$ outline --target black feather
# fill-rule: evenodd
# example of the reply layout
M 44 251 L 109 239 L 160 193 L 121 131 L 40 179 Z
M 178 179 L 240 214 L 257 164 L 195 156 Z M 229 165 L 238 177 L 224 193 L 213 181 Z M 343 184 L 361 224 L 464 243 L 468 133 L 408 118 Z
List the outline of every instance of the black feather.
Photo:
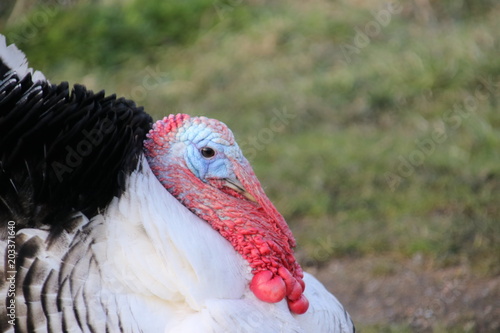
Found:
M 128 176 L 137 168 L 143 147 L 143 142 L 152 124 L 152 118 L 133 102 L 113 95 L 105 96 L 104 92 L 94 93 L 79 85 L 75 85 L 70 93 L 68 83 L 54 85 L 45 81 L 33 83 L 30 74 L 20 80 L 13 71 L 8 71 L 0 61 L 0 135 L 0 222 L 15 220 L 17 227 L 38 227 L 42 225 L 50 225 L 56 228 L 65 228 L 65 223 L 70 223 L 73 213 L 80 211 L 90 218 L 106 207 L 114 196 L 120 196 L 125 189 Z M 6 234 L 0 235 L 1 240 Z

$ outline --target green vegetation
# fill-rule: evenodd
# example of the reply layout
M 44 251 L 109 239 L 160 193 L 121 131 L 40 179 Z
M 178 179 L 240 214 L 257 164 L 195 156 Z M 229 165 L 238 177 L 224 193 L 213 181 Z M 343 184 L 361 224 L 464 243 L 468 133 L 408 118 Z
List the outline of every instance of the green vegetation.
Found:
M 32 66 L 41 70 L 54 82 L 66 80 L 132 98 L 156 118 L 179 112 L 218 118 L 230 126 L 271 198 L 289 222 L 299 241 L 299 251 L 313 263 L 324 262 L 340 256 L 358 256 L 382 254 L 409 258 L 419 253 L 443 266 L 467 261 L 478 274 L 489 276 L 500 274 L 500 115 L 498 111 L 500 88 L 500 31 L 498 27 L 500 8 L 496 1 L 431 1 L 429 6 L 394 1 L 395 7 L 388 7 L 388 2 L 349 1 L 276 1 L 270 2 L 201 0 L 181 1 L 131 0 L 123 4 L 55 6 L 38 7 L 9 26 L 6 32 L 9 42 L 16 42 L 27 54 Z

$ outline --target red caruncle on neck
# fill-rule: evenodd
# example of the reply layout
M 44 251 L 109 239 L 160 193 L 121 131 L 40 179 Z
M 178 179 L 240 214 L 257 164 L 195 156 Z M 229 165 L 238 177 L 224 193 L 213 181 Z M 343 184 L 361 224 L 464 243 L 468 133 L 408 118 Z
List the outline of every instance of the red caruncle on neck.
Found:
M 224 182 L 219 180 L 211 180 L 209 184 L 202 181 L 192 174 L 190 169 L 171 166 L 164 170 L 169 176 L 167 181 L 160 175 L 164 172 L 159 172 L 159 180 L 163 179 L 164 186 L 184 205 L 201 218 L 206 221 L 227 240 L 231 243 L 234 248 L 249 264 L 254 275 L 250 285 L 252 292 L 262 301 L 274 303 L 286 298 L 291 311 L 298 314 L 303 313 L 308 309 L 308 303 L 303 293 L 305 286 L 303 280 L 303 273 L 294 256 L 293 249 L 295 242 L 288 227 L 284 221 L 276 221 L 276 214 L 280 214 L 274 209 L 271 216 L 259 203 L 264 198 L 256 198 L 258 202 L 252 202 L 231 188 L 224 187 Z
M 208 118 L 191 118 L 186 115 L 168 116 L 155 124 L 144 145 L 149 164 L 156 177 L 172 195 L 195 214 L 208 223 L 227 240 L 240 255 L 248 262 L 253 274 L 249 287 L 256 297 L 262 301 L 274 303 L 286 299 L 290 310 L 298 315 L 307 311 L 308 302 L 303 293 L 305 288 L 302 270 L 294 256 L 295 240 L 286 222 L 265 194 L 256 176 L 244 157 L 229 158 L 236 178 L 229 187 L 225 179 L 200 179 L 188 168 L 184 159 L 179 156 L 166 158 L 181 133 L 185 133 L 188 126 L 208 126 L 222 137 L 227 144 L 231 145 L 235 141 L 231 133 L 224 124 Z

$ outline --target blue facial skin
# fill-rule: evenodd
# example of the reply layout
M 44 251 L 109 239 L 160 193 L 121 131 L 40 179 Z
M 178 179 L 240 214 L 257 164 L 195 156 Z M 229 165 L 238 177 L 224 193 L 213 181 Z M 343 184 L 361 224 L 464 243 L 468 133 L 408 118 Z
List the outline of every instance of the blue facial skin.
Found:
M 228 157 L 231 157 L 238 160 L 242 157 L 237 144 L 231 145 L 225 140 L 221 138 L 219 134 L 215 133 L 209 128 L 196 126 L 187 130 L 186 132 L 182 133 L 181 140 L 185 144 L 184 158 L 188 167 L 196 177 L 205 182 L 210 178 L 223 179 L 236 179 L 233 169 L 232 163 Z M 215 151 L 215 155 L 211 157 L 204 157 L 200 151 L 205 147 L 209 147 Z

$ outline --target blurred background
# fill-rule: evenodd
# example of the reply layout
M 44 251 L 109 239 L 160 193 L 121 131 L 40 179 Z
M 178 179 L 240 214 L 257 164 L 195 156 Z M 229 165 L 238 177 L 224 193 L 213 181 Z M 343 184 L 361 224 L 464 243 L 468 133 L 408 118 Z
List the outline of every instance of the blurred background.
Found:
M 156 119 L 178 112 L 217 118 L 230 126 L 270 197 L 288 221 L 298 241 L 297 253 L 305 269 L 317 275 L 349 310 L 360 332 L 498 332 L 500 328 L 500 98 L 500 2 L 492 0 L 332 1 L 197 0 L 179 1 L 136 0 L 2 0 L 0 7 L 0 31 L 27 54 L 31 66 L 42 71 L 54 83 L 67 81 L 132 99 Z

